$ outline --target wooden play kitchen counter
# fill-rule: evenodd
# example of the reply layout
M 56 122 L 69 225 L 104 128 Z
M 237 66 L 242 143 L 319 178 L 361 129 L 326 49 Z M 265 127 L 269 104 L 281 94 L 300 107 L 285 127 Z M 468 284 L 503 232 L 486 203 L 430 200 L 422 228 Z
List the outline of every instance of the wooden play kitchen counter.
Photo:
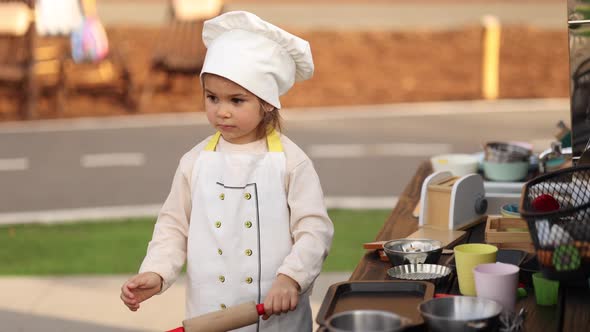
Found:
M 527 312 L 524 323 L 525 331 L 585 331 L 589 329 L 590 323 L 590 290 L 570 289 L 561 287 L 558 306 L 543 307 L 536 304 L 533 289 L 527 289 L 528 296 L 517 301 L 516 307 L 517 311 L 524 307 Z M 411 215 L 420 198 L 420 192 L 423 181 L 433 171 L 430 162 L 423 162 L 417 169 L 415 174 L 404 190 L 391 214 L 377 235 L 375 240 L 382 241 L 406 237 L 418 229 L 418 219 Z M 390 280 L 386 271 L 391 267 L 391 263 L 381 261 L 374 252 L 369 252 L 363 257 L 350 277 L 350 281 L 375 281 Z M 446 289 L 452 294 L 459 294 L 456 278 L 452 278 Z M 478 240 L 475 230 L 473 236 L 468 236 L 469 242 L 483 242 L 483 238 Z M 449 255 L 443 255 L 438 263 L 443 263 L 449 259 Z M 426 330 L 425 325 L 422 326 L 413 330 Z

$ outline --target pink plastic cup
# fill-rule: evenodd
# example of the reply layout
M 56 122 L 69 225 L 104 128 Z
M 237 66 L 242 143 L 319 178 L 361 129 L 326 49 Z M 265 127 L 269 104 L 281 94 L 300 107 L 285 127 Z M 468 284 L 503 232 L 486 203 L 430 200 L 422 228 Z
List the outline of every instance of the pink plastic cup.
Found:
M 495 301 L 502 305 L 505 311 L 514 311 L 516 300 L 518 283 L 519 267 L 513 264 L 497 263 L 490 263 L 488 264 L 480 264 L 473 269 L 477 296 Z

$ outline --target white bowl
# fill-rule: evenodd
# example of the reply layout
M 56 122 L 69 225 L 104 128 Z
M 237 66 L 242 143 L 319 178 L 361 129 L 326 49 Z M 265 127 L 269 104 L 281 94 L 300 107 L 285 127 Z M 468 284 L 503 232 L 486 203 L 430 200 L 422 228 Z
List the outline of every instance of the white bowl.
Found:
M 477 173 L 478 167 L 478 160 L 477 156 L 466 154 L 444 154 L 442 155 L 433 156 L 430 160 L 433 168 L 435 172 L 440 171 L 449 171 L 455 176 L 463 176 L 474 173 Z

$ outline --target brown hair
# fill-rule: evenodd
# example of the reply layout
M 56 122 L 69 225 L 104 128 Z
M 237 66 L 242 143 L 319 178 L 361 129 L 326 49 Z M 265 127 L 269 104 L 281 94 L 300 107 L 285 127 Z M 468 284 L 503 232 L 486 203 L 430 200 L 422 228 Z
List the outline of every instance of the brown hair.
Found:
M 257 128 L 257 138 L 262 139 L 273 129 L 281 133 L 282 127 L 282 123 L 280 115 L 278 109 L 259 98 L 258 97 L 260 104 L 260 110 L 262 113 L 262 120 L 259 124 Z M 269 106 L 273 108 L 272 111 L 268 111 Z

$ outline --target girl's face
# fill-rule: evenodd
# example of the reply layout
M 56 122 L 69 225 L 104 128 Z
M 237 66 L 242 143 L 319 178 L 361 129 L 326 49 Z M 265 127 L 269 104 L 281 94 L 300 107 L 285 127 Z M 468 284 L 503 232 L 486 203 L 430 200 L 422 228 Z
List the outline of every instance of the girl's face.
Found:
M 257 96 L 253 94 L 239 85 L 225 78 L 211 74 L 205 74 L 203 79 L 205 96 L 205 108 L 209 122 L 215 128 L 220 131 L 224 139 L 229 142 L 235 144 L 245 144 L 257 140 L 257 128 L 263 118 L 263 114 L 261 108 L 261 104 Z

